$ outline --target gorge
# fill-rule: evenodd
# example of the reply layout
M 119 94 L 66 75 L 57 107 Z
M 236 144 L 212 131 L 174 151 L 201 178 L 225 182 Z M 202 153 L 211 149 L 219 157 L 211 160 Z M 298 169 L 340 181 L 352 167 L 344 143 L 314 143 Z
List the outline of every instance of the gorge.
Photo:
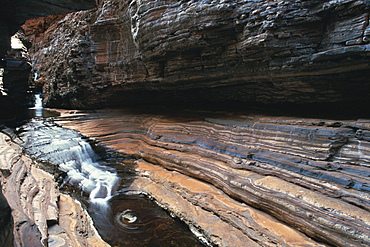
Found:
M 370 115 L 368 110 L 370 95 L 370 28 L 369 24 L 370 2 L 366 0 L 301 1 L 219 0 L 182 1 L 166 0 L 135 0 L 63 1 L 63 8 L 54 1 L 23 1 L 7 2 L 2 12 L 9 13 L 1 21 L 0 37 L 5 40 L 23 24 L 19 34 L 29 52 L 19 67 L 11 67 L 17 57 L 8 54 L 5 59 L 3 84 L 8 85 L 20 80 L 41 92 L 45 107 L 60 114 L 49 119 L 53 124 L 78 131 L 106 148 L 120 153 L 132 162 L 135 176 L 126 189 L 146 195 L 186 224 L 208 246 L 370 246 L 369 186 L 370 166 Z M 21 152 L 22 142 L 5 125 L 18 118 L 17 108 L 25 108 L 26 96 L 4 89 L 8 94 L 1 97 L 3 116 L 0 151 L 1 168 L 0 181 L 4 197 L 0 193 L 0 206 L 5 209 L 3 219 L 9 226 L 0 235 L 4 242 L 24 243 L 22 236 L 31 236 L 41 246 L 69 246 L 108 246 L 97 233 L 87 212 L 70 197 L 61 192 L 55 178 L 40 170 L 37 162 Z M 40 212 L 29 209 L 43 198 L 50 203 Z M 77 217 L 68 218 L 63 210 L 75 208 Z M 1 41 L 1 55 L 5 57 L 7 42 Z M 11 96 L 16 95 L 23 103 L 14 105 Z M 12 79 L 10 69 L 24 79 Z M 67 234 L 70 242 L 60 243 Z M 27 188 L 32 188 L 35 193 L 27 194 Z M 84 223 L 77 224 L 80 214 Z M 12 178 L 18 176 L 26 179 L 19 180 Z

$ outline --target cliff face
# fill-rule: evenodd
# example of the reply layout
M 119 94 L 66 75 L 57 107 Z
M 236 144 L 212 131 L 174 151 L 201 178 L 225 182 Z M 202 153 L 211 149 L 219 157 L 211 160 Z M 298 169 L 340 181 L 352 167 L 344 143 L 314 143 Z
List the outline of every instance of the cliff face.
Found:
M 142 104 L 195 104 L 219 106 L 233 103 L 244 106 L 255 103 L 268 104 L 317 104 L 321 107 L 330 103 L 336 107 L 347 105 L 351 110 L 369 104 L 369 1 L 352 0 L 334 1 L 220 1 L 157 1 L 147 0 L 137 1 L 101 0 L 97 9 L 69 14 L 50 22 L 46 19 L 29 21 L 24 26 L 25 33 L 34 44 L 31 52 L 33 67 L 38 76 L 37 82 L 43 87 L 45 104 L 50 107 L 79 108 L 115 107 Z M 137 159 L 137 170 L 140 176 L 132 185 L 132 189 L 146 192 L 202 233 L 213 243 L 223 246 L 275 246 L 368 246 L 370 233 L 368 173 L 369 157 L 368 137 L 369 125 L 367 120 L 334 121 L 309 118 L 301 119 L 250 114 L 209 116 L 177 116 L 151 113 L 102 111 L 78 122 L 78 117 L 73 116 L 73 123 L 62 123 L 97 138 L 105 144 Z
M 45 40 L 34 45 L 32 56 L 36 70 L 43 81 L 46 105 L 77 108 L 83 108 L 161 102 L 205 102 L 212 104 L 223 102 L 246 103 L 252 102 L 269 103 L 306 103 L 339 102 L 368 104 L 369 92 L 369 2 L 360 0 L 342 1 L 291 1 L 287 0 L 273 1 L 132 1 L 104 0 L 100 2 L 97 10 L 68 15 L 45 32 Z M 26 24 L 25 29 L 28 34 L 29 29 Z

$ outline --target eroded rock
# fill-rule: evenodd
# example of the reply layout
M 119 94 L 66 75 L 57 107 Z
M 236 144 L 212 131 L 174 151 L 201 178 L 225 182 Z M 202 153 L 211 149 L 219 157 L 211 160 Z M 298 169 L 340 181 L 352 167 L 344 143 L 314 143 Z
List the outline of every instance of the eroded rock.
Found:
M 340 1 L 292 1 L 288 0 L 270 1 L 152 1 L 130 1 L 102 0 L 98 9 L 69 15 L 46 31 L 43 42 L 35 43 L 32 55 L 36 70 L 43 81 L 46 105 L 55 107 L 90 108 L 145 104 L 199 104 L 244 104 L 297 103 L 301 104 L 322 103 L 343 103 L 352 108 L 367 105 L 369 97 L 369 48 L 368 39 L 369 7 L 367 2 L 362 0 Z
M 39 169 L 35 163 L 29 158 L 22 154 L 22 149 L 19 145 L 21 142 L 12 132 L 3 130 L 0 134 L 0 178 L 3 193 L 8 202 L 11 209 L 14 227 L 14 244 L 18 246 L 103 246 L 109 246 L 100 237 L 93 226 L 90 218 L 78 202 L 66 195 L 60 194 L 56 183 L 51 175 Z
M 198 113 L 157 114 L 130 110 L 108 110 L 90 114 L 65 111 L 64 117 L 71 117 L 73 123 L 66 118 L 62 118 L 60 123 L 99 140 L 106 145 L 138 159 L 137 167 L 140 177 L 132 183 L 133 189 L 141 190 L 151 195 L 163 205 L 200 231 L 212 242 L 225 246 L 237 246 L 238 241 L 233 236 L 242 241 L 249 241 L 251 245 L 314 246 L 324 245 L 343 246 L 366 246 L 370 244 L 369 183 L 369 154 L 367 132 L 370 126 L 368 120 L 337 120 L 268 116 L 270 115 L 211 113 L 202 112 Z M 218 226 L 221 230 L 215 229 L 211 222 L 219 222 Z
M 44 16 L 67 13 L 80 10 L 94 8 L 95 0 L 70 0 L 58 1 L 20 0 L 15 1 L 7 0 L 3 0 L 2 3 L 2 7 L 0 10 L 0 57 L 3 57 L 10 48 L 10 37 L 15 34 L 21 25 L 27 20 L 33 18 Z
M 11 36 L 15 35 L 25 21 L 31 18 L 59 14 L 63 14 L 79 10 L 94 8 L 95 0 L 70 0 L 56 1 L 50 0 L 46 1 L 34 0 L 18 0 L 14 1 L 10 0 L 4 0 L 1 2 L 0 15 L 0 103 L 2 106 L 0 110 L 0 121 L 17 121 L 25 117 L 27 108 L 32 101 L 32 99 L 29 94 L 34 88 L 29 87 L 32 80 L 30 74 L 30 65 L 27 58 L 20 58 L 20 56 L 15 57 L 14 52 L 11 48 Z M 26 55 L 27 51 L 22 49 L 19 55 Z

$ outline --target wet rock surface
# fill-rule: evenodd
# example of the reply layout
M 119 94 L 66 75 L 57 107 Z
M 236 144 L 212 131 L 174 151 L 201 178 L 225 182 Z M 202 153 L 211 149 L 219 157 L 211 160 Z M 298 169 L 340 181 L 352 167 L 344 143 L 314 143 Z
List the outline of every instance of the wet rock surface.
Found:
M 140 111 L 132 110 L 104 110 L 93 113 L 83 113 L 65 111 L 59 123 L 70 128 L 76 129 L 89 136 L 97 139 L 106 145 L 138 159 L 137 167 L 140 177 L 132 183 L 132 188 L 141 190 L 151 195 L 162 204 L 204 235 L 210 242 L 223 246 L 244 246 L 240 242 L 247 241 L 251 245 L 272 246 L 276 244 L 284 246 L 366 246 L 370 244 L 369 194 L 368 165 L 369 161 L 367 132 L 369 128 L 369 120 L 364 119 L 352 120 L 340 120 L 288 117 L 283 117 L 251 113 L 237 114 L 197 112 L 158 113 L 154 114 L 152 110 Z
M 47 19 L 30 21 L 23 27 L 33 45 L 31 54 L 37 78 L 36 83 L 43 88 L 45 103 L 49 107 L 82 108 L 120 107 L 131 105 L 182 105 L 218 109 L 219 105 L 245 108 L 250 105 L 270 104 L 283 106 L 302 105 L 316 112 L 328 106 L 329 110 L 343 111 L 345 105 L 350 112 L 358 109 L 366 113 L 369 100 L 369 2 L 360 0 L 330 1 L 217 1 L 135 1 L 104 0 L 96 2 L 99 8 Z M 369 189 L 369 120 L 355 118 L 351 120 L 331 120 L 327 117 L 317 118 L 288 117 L 259 114 L 238 114 L 199 112 L 158 113 L 133 110 L 111 110 L 79 115 L 71 112 L 59 120 L 61 124 L 76 129 L 137 160 L 137 171 L 140 176 L 131 185 L 131 189 L 148 194 L 190 225 L 192 229 L 210 243 L 222 246 L 301 246 L 370 246 Z M 129 221 L 135 216 L 125 213 L 124 220 Z M 39 229 L 38 238 L 45 239 L 43 231 Z M 26 224 L 23 232 L 34 229 Z
M 131 183 L 135 178 L 132 166 L 132 161 L 115 152 L 105 150 L 104 146 L 92 145 L 76 131 L 63 128 L 54 124 L 51 119 L 33 119 L 18 128 L 19 136 L 24 142 L 23 146 L 27 155 L 41 163 L 42 168 L 54 175 L 61 191 L 78 199 L 90 215 L 100 236 L 111 245 L 116 247 L 123 246 L 157 246 L 188 247 L 204 246 L 188 228 L 186 224 L 171 215 L 148 198 L 138 192 L 129 188 Z M 72 206 L 68 207 L 69 201 L 61 197 L 58 203 L 67 211 L 59 214 L 64 221 L 63 227 L 74 226 L 81 231 L 86 228 L 88 221 L 81 216 L 81 212 L 74 213 Z M 79 238 L 78 234 L 74 234 L 73 246 L 80 244 L 87 246 L 97 246 L 90 240 L 94 240 L 88 235 L 84 238 Z M 49 232 L 49 242 L 61 242 L 61 236 L 51 237 Z
M 11 230 L 14 236 L 14 243 L 10 236 L 8 240 L 11 244 L 6 246 L 16 245 L 23 246 L 108 246 L 100 237 L 93 226 L 90 218 L 87 213 L 78 202 L 67 195 L 60 194 L 58 187 L 53 176 L 36 167 L 39 166 L 29 158 L 24 155 L 20 146 L 21 142 L 11 131 L 4 129 L 0 135 L 0 179 L 2 186 L 2 191 L 11 209 L 11 213 L 13 226 Z M 8 211 L 2 211 L 3 214 Z M 5 233 L 1 230 L 1 234 Z
M 53 107 L 86 108 L 144 104 L 156 104 L 170 102 L 174 104 L 233 104 L 242 105 L 256 103 L 266 104 L 287 103 L 302 104 L 340 102 L 351 108 L 365 106 L 369 101 L 369 5 L 367 1 L 358 0 L 344 1 L 198 1 L 128 1 L 107 0 L 100 1 L 98 9 L 68 15 L 46 31 L 34 29 L 30 33 L 45 32 L 44 41 L 34 43 L 32 57 L 44 88 L 46 104 Z
M 205 245 L 200 242 L 195 235 L 191 232 L 187 226 L 177 218 L 172 216 L 166 211 L 151 200 L 147 196 L 136 194 L 131 194 L 117 194 L 108 202 L 108 208 L 102 210 L 96 209 L 90 210 L 91 216 L 94 220 L 99 233 L 113 246 L 130 246 L 145 247 L 149 246 L 158 247 L 162 246 L 185 247 L 204 247 Z M 130 186 L 128 189 L 138 192 L 141 188 L 134 188 Z

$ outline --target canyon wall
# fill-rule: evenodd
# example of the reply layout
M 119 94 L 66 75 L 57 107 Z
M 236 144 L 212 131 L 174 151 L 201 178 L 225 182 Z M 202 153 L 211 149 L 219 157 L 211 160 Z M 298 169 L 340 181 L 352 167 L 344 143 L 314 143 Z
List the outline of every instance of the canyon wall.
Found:
M 57 1 L 51 0 L 47 1 L 33 0 L 3 0 L 1 4 L 0 15 L 0 58 L 4 57 L 10 49 L 10 37 L 18 31 L 20 27 L 26 20 L 38 17 L 66 13 L 86 9 L 90 9 L 94 7 L 94 0 L 69 0 Z
M 40 76 L 39 81 L 43 86 L 46 105 L 55 107 L 90 108 L 160 103 L 209 104 L 232 104 L 243 105 L 257 103 L 266 104 L 289 103 L 299 104 L 318 103 L 342 103 L 353 108 L 367 105 L 369 101 L 369 2 L 361 0 L 317 1 L 292 1 L 288 0 L 270 1 L 190 1 L 152 0 L 130 1 L 106 0 L 100 2 L 97 10 L 70 14 L 44 32 L 27 23 L 24 27 L 32 42 L 36 32 L 43 32 L 44 40 L 34 43 L 32 54 L 35 70 Z
M 58 1 L 50 0 L 46 1 L 38 0 L 2 0 L 0 11 L 0 106 L 0 121 L 15 121 L 24 117 L 26 109 L 32 101 L 29 92 L 34 89 L 29 88 L 28 82 L 30 78 L 30 65 L 27 59 L 23 59 L 14 56 L 14 51 L 11 50 L 11 36 L 15 35 L 25 21 L 31 18 L 65 13 L 85 9 L 90 9 L 94 7 L 95 0 L 66 0 Z M 3 67 L 5 70 L 3 74 Z
M 146 0 L 138 1 L 101 0 L 97 9 L 73 13 L 53 19 L 32 19 L 23 26 L 26 35 L 34 45 L 31 49 L 33 68 L 37 75 L 36 83 L 42 87 L 46 106 L 70 108 L 94 108 L 169 104 L 201 107 L 207 105 L 216 108 L 227 105 L 246 107 L 254 104 L 290 106 L 315 105 L 314 111 L 318 112 L 328 106 L 338 111 L 360 109 L 366 112 L 369 101 L 369 2 L 357 0 L 319 1 L 250 1 L 203 0 L 199 1 Z M 213 244 L 223 246 L 263 246 L 370 246 L 369 189 L 369 153 L 369 120 L 340 120 L 279 117 L 260 114 L 231 115 L 221 111 L 217 116 L 203 112 L 188 114 L 184 111 L 175 115 L 151 112 L 147 114 L 132 110 L 127 112 L 103 111 L 81 117 L 74 114 L 68 121 L 62 120 L 61 124 L 76 129 L 137 160 L 138 179 L 132 184 L 132 189 L 142 191 L 152 196 L 203 235 Z

